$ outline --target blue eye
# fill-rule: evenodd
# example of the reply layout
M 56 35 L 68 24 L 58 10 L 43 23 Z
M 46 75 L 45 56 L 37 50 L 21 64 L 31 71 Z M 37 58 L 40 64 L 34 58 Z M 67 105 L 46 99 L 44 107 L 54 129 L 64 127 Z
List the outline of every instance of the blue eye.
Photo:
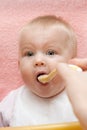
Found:
M 45 54 L 50 55 L 55 55 L 56 54 L 55 51 L 51 50 L 50 50 Z
M 26 53 L 27 54 L 25 55 L 30 57 L 34 55 L 35 54 L 31 51 L 29 51 Z

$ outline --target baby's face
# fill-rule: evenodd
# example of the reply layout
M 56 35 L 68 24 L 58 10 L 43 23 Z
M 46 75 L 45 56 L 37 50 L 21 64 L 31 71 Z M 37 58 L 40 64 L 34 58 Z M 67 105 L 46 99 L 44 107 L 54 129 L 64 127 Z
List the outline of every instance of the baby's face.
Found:
M 57 64 L 60 62 L 67 62 L 71 57 L 71 53 L 68 45 L 69 43 L 68 36 L 65 30 L 63 29 L 59 30 L 54 27 L 48 28 L 43 29 L 43 27 L 32 27 L 28 29 L 22 34 L 20 45 L 20 47 L 19 54 L 20 52 L 19 64 L 22 76 L 25 83 L 28 88 L 37 95 L 41 97 L 49 97 L 53 96 L 57 94 L 64 89 L 64 84 L 59 74 L 56 75 L 54 79 L 49 82 L 50 83 L 43 84 L 38 81 L 38 76 L 43 74 L 47 74 L 53 70 L 55 68 L 57 68 Z

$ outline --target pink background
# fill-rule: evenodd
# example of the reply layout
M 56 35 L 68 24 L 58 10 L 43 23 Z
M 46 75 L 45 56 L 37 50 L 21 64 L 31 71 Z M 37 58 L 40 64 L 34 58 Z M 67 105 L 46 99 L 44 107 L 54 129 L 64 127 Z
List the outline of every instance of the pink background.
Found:
M 22 26 L 28 22 L 31 19 L 37 16 L 47 14 L 54 14 L 58 16 L 61 16 L 71 24 L 76 32 L 78 44 L 78 57 L 82 57 L 82 58 L 87 56 L 87 0 L 0 0 L 0 101 L 7 93 L 23 84 L 18 67 L 18 44 L 19 32 Z

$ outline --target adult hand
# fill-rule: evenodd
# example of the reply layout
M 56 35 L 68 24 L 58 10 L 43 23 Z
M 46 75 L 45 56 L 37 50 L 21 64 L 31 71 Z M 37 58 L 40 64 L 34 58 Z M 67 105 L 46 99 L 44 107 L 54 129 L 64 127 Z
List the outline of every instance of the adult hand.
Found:
M 77 71 L 71 69 L 68 65 L 69 64 L 62 63 L 58 63 L 58 71 L 65 83 L 66 90 L 69 98 L 71 102 L 73 109 L 80 122 L 83 127 L 83 128 L 87 130 L 87 72 L 85 71 L 81 72 L 77 72 Z M 84 70 L 87 70 L 87 59 L 74 59 L 68 62 L 71 63 L 72 63 L 79 66 L 80 67 Z

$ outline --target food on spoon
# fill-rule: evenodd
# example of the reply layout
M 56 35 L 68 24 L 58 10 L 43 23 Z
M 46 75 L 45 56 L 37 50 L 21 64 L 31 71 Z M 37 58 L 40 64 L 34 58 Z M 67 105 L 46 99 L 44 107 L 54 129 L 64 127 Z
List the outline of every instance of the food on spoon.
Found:
M 45 74 L 47 75 L 42 75 L 38 77 L 38 80 L 42 83 L 46 83 L 50 81 L 56 76 L 57 72 L 57 70 L 55 69 L 48 74 L 49 75 Z

